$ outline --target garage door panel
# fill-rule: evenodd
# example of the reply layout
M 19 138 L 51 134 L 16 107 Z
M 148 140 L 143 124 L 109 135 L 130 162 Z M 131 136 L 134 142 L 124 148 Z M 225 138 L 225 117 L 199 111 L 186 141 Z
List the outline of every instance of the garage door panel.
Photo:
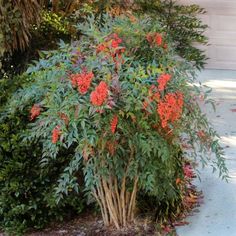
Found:
M 220 34 L 214 34 L 209 40 L 209 46 L 211 47 L 215 45 L 224 45 L 229 47 L 233 46 L 232 47 L 236 46 L 236 40 L 234 40 L 234 38 L 236 39 L 236 34 L 231 34 L 231 37 L 224 37 L 223 32 Z
M 179 0 L 180 3 L 188 5 L 191 4 L 197 4 L 205 8 L 207 12 L 206 15 L 200 15 L 199 17 L 203 22 L 209 26 L 205 34 L 209 39 L 209 47 L 200 47 L 201 49 L 205 49 L 206 53 L 209 58 L 207 67 L 211 68 L 224 69 L 236 69 L 236 0 L 183 0 Z
M 179 0 L 180 3 L 183 4 L 187 5 L 192 4 L 197 4 L 208 10 L 215 9 L 215 12 L 220 12 L 222 9 L 223 8 L 227 10 L 228 11 L 230 11 L 226 13 L 233 12 L 233 14 L 236 14 L 233 10 L 236 9 L 236 1 L 234 0 L 186 0 Z
M 212 46 L 210 51 L 209 49 L 209 56 L 215 60 L 219 62 L 225 62 L 229 61 L 233 62 L 236 61 L 236 46 L 232 47 L 234 46 L 215 45 L 213 47 Z
M 222 62 L 213 61 L 209 63 L 207 67 L 209 69 L 222 69 L 231 70 L 235 70 L 236 66 L 235 63 L 226 62 L 222 63 Z
M 211 30 L 218 31 L 231 31 L 236 32 L 236 16 L 224 15 L 213 15 L 212 18 Z

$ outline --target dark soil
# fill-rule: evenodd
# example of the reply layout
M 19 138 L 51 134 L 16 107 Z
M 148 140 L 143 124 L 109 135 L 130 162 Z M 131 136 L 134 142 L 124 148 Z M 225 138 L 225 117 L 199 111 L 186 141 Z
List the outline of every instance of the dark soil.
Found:
M 101 216 L 92 214 L 88 212 L 81 215 L 75 219 L 69 222 L 65 223 L 65 222 L 52 225 L 48 228 L 42 231 L 28 233 L 27 236 L 149 236 L 160 235 L 154 224 L 148 218 L 144 219 L 136 219 L 136 223 L 132 225 L 125 229 L 119 230 L 111 227 L 109 228 L 105 228 L 102 220 Z

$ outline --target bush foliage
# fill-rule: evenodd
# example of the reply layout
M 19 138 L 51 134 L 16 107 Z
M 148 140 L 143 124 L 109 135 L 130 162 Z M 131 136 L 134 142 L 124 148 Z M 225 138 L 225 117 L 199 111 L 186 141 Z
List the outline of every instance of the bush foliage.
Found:
M 200 70 L 200 69 L 204 68 L 207 58 L 205 52 L 195 45 L 207 45 L 208 40 L 204 33 L 208 26 L 203 23 L 198 16 L 206 13 L 204 9 L 199 6 L 195 4 L 187 5 L 180 5 L 177 1 L 169 0 L 159 1 L 161 0 L 137 0 L 137 4 L 140 6 L 139 10 L 144 13 L 149 14 L 154 18 L 158 17 L 162 23 L 166 28 L 167 31 L 175 43 L 176 52 L 182 57 L 186 59 L 187 61 L 192 62 L 195 67 Z
M 0 5 L 0 19 L 1 23 L 0 32 L 0 57 L 4 55 L 2 59 L 3 68 L 7 73 L 9 62 L 13 65 L 16 71 L 15 64 L 20 64 L 22 69 L 32 59 L 38 58 L 38 50 L 43 50 L 55 48 L 57 42 L 60 38 L 64 40 L 74 38 L 78 35 L 74 27 L 76 22 L 91 14 L 99 15 L 105 12 L 109 12 L 116 16 L 122 14 L 131 14 L 131 12 L 135 12 L 139 14 L 147 14 L 153 17 L 154 21 L 158 19 L 166 29 L 165 29 L 171 36 L 175 42 L 175 46 L 179 55 L 191 62 L 199 69 L 203 68 L 207 58 L 205 52 L 196 47 L 195 44 L 203 45 L 207 44 L 207 38 L 203 35 L 206 27 L 197 16 L 205 13 L 204 9 L 196 5 L 183 6 L 172 0 L 154 0 L 150 1 L 142 0 L 119 0 L 109 1 L 105 0 L 89 1 L 66 1 L 62 0 L 54 1 L 41 0 L 35 1 L 8 1 L 1 0 Z M 4 59 L 10 56 L 3 52 L 9 52 L 14 53 L 11 61 Z M 18 61 L 18 54 L 27 58 L 24 63 Z M 26 51 L 27 55 L 23 54 L 19 50 Z
M 198 98 L 205 98 L 206 103 L 211 102 L 201 88 L 192 85 L 195 79 L 193 66 L 175 55 L 174 44 L 166 32 L 166 28 L 151 18 L 119 17 L 113 18 L 105 14 L 102 19 L 104 23 L 91 17 L 84 23 L 77 26 L 83 35 L 80 41 L 67 45 L 61 41 L 59 49 L 51 52 L 43 52 L 41 58 L 36 64 L 31 66 L 24 75 L 30 81 L 13 95 L 7 109 L 1 119 L 5 119 L 21 112 L 29 112 L 31 121 L 23 135 L 25 141 L 42 147 L 42 155 L 41 166 L 47 168 L 62 156 L 67 164 L 55 190 L 58 204 L 73 188 L 76 192 L 80 187 L 77 180 L 78 168 L 83 162 L 83 172 L 86 189 L 89 197 L 93 197 L 100 206 L 105 225 L 113 224 L 118 228 L 125 226 L 134 220 L 137 193 L 141 191 L 164 199 L 179 198 L 179 187 L 176 183 L 176 179 L 183 179 L 183 156 L 179 154 L 188 146 L 187 156 L 198 162 L 196 149 L 201 150 L 200 160 L 203 165 L 210 163 L 214 169 L 218 168 L 223 179 L 228 175 L 222 155 L 222 150 L 218 143 L 218 137 L 209 124 L 204 114 L 200 111 Z M 211 159 L 208 154 L 210 150 L 216 155 Z
M 58 179 L 65 168 L 68 164 L 64 158 L 60 157 L 55 161 L 44 168 L 41 167 L 41 152 L 42 146 L 36 143 L 23 142 L 22 135 L 26 132 L 29 121 L 29 117 L 28 112 L 23 111 L 13 115 L 3 118 L 4 114 L 4 110 L 8 107 L 7 102 L 8 97 L 12 96 L 16 89 L 27 83 L 27 79 L 24 75 L 21 78 L 17 77 L 13 80 L 5 79 L 0 80 L 1 84 L 0 91 L 0 112 L 1 116 L 0 133 L 0 186 L 1 190 L 0 195 L 0 227 L 9 233 L 15 235 L 19 235 L 25 232 L 25 230 L 31 227 L 38 229 L 43 227 L 51 222 L 51 220 L 62 220 L 65 216 L 69 216 L 81 212 L 84 208 L 86 202 L 83 197 L 82 191 L 78 194 L 71 192 L 68 197 L 56 205 L 55 188 L 58 184 Z M 68 149 L 66 154 L 69 155 Z

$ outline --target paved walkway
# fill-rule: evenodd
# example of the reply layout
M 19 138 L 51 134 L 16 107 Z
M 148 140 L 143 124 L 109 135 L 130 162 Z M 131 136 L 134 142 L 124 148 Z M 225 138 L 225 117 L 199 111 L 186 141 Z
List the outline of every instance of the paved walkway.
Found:
M 231 179 L 228 184 L 218 178 L 217 174 L 212 174 L 212 170 L 210 167 L 203 170 L 201 170 L 201 182 L 196 180 L 198 188 L 202 190 L 204 195 L 204 203 L 198 208 L 199 212 L 188 218 L 187 221 L 191 223 L 187 226 L 179 227 L 177 230 L 179 236 L 236 236 L 236 71 L 212 70 L 206 70 L 199 75 L 199 80 L 213 89 L 212 96 L 217 102 L 216 113 L 206 108 L 206 112 L 209 118 L 221 137 L 221 142 L 225 150 L 226 161 Z

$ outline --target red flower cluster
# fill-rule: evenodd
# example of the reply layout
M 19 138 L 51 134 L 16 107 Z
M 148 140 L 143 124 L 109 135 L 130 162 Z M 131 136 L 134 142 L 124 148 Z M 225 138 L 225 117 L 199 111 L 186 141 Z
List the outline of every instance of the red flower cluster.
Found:
M 97 53 L 103 52 L 106 51 L 108 51 L 109 53 L 110 49 L 114 48 L 112 49 L 116 49 L 121 46 L 119 45 L 122 43 L 122 39 L 120 38 L 119 37 L 116 33 L 109 35 L 106 39 L 104 43 L 102 43 L 97 46 L 97 51 L 96 49 Z
M 112 48 L 116 48 L 115 49 L 120 46 L 121 42 L 122 44 L 122 40 L 123 39 L 119 38 L 119 36 L 115 33 L 111 35 L 111 44 Z
M 161 46 L 163 41 L 162 35 L 157 33 L 155 36 L 155 41 L 158 46 Z
M 116 130 L 118 122 L 118 116 L 116 115 L 114 116 L 113 117 L 111 121 L 110 126 L 110 128 L 112 133 L 114 134 Z
M 52 134 L 52 142 L 53 144 L 57 143 L 57 142 L 59 139 L 61 134 L 60 127 L 61 126 L 57 126 L 53 129 Z
M 161 46 L 166 49 L 167 48 L 167 44 L 165 43 L 164 45 L 163 42 L 164 41 L 162 35 L 160 33 L 154 32 L 152 33 L 148 33 L 146 36 L 147 41 L 151 44 L 154 45 L 156 45 L 160 47 Z
M 88 73 L 84 72 L 83 73 L 77 74 L 75 74 L 71 75 L 71 82 L 73 87 L 76 87 L 77 85 L 78 90 L 81 94 L 85 94 L 88 90 L 90 86 L 92 80 L 94 76 L 95 75 L 91 72 Z
M 30 111 L 30 120 L 34 120 L 37 116 L 39 116 L 41 111 L 41 107 L 39 105 L 35 104 L 34 104 Z
M 120 60 L 122 56 L 122 52 L 123 54 L 125 50 L 125 48 L 117 48 L 122 46 L 119 45 L 122 43 L 122 39 L 115 33 L 107 37 L 104 43 L 99 44 L 97 47 L 97 53 L 103 52 L 107 52 L 113 59 L 117 67 L 120 62 L 121 62 Z
M 98 45 L 97 48 L 96 52 L 98 53 L 103 52 L 107 50 L 107 47 L 105 43 L 102 43 Z
M 171 78 L 171 75 L 167 74 L 164 74 L 160 75 L 160 76 L 157 80 L 157 81 L 159 85 L 158 84 L 158 89 L 159 91 L 163 91 L 165 88 L 168 82 Z
M 97 87 L 96 86 L 95 91 L 92 92 L 90 96 L 90 100 L 93 105 L 97 106 L 101 106 L 107 98 L 108 94 L 108 86 L 105 82 L 101 81 Z
M 181 93 L 170 93 L 165 96 L 164 100 L 160 101 L 160 102 L 158 105 L 157 111 L 159 115 L 161 120 L 161 124 L 163 128 L 166 128 L 169 121 L 173 123 L 181 117 L 183 106 L 183 94 Z

